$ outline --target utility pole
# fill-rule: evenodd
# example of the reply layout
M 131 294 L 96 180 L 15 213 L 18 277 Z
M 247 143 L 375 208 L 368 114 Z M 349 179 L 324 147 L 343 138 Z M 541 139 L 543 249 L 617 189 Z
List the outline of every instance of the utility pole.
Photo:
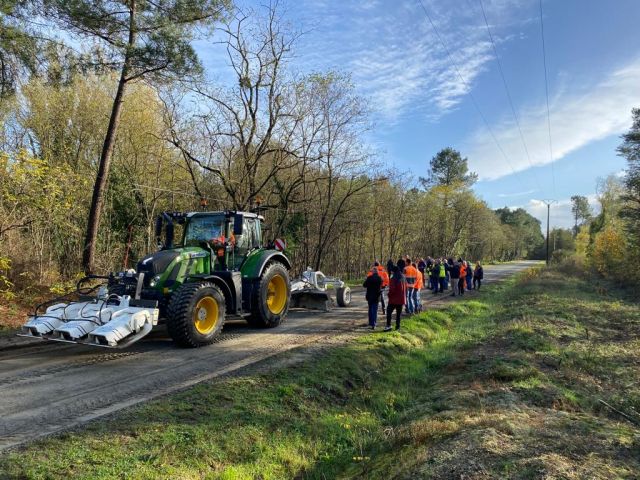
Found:
M 550 263 L 550 252 L 549 248 L 550 244 L 550 207 L 552 203 L 555 203 L 555 200 L 543 200 L 543 201 L 547 206 L 547 224 L 546 247 L 546 261 L 547 267 Z

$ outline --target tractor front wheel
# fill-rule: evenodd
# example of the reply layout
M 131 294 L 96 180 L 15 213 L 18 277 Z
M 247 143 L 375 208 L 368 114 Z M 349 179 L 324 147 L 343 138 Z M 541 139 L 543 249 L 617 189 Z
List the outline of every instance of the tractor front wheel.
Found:
M 185 283 L 172 296 L 168 306 L 168 316 L 167 325 L 169 334 L 178 345 L 186 347 L 198 347 L 210 344 L 219 333 L 224 325 L 226 307 L 224 295 L 216 285 L 209 283 Z
M 264 328 L 270 328 L 278 326 L 285 318 L 289 307 L 290 299 L 290 283 L 287 269 L 280 263 L 275 262 L 268 266 L 263 273 L 259 281 L 259 286 L 254 292 L 252 302 L 252 311 L 247 320 L 251 326 Z

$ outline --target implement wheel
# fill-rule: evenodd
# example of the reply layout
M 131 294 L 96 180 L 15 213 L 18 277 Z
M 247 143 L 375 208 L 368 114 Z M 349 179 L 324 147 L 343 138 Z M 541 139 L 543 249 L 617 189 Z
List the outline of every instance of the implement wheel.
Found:
M 339 307 L 348 307 L 351 302 L 351 291 L 349 286 L 343 286 L 345 287 L 338 288 L 336 292 L 336 300 Z
M 259 281 L 259 286 L 254 292 L 251 315 L 246 319 L 251 326 L 263 328 L 270 328 L 278 326 L 284 319 L 288 311 L 290 300 L 290 283 L 287 269 L 280 263 L 275 262 L 268 266 L 263 273 Z
M 172 295 L 168 308 L 168 316 L 167 325 L 170 336 L 178 345 L 186 347 L 198 347 L 210 344 L 219 333 L 224 325 L 226 306 L 224 296 L 218 287 L 210 283 L 185 283 Z

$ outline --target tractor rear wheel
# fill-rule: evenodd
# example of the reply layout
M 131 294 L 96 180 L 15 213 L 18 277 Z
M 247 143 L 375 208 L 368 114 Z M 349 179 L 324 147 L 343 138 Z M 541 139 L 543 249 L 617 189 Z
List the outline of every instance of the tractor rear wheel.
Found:
M 247 320 L 251 326 L 263 328 L 270 328 L 278 326 L 285 318 L 289 307 L 290 299 L 290 284 L 288 272 L 284 265 L 280 263 L 274 262 L 265 269 L 259 281 L 259 286 L 254 292 L 252 302 L 252 311 Z
M 172 295 L 168 307 L 168 316 L 167 325 L 170 336 L 178 345 L 193 348 L 210 344 L 219 333 L 224 325 L 226 306 L 224 296 L 220 289 L 215 284 L 205 283 L 187 283 L 183 285 Z

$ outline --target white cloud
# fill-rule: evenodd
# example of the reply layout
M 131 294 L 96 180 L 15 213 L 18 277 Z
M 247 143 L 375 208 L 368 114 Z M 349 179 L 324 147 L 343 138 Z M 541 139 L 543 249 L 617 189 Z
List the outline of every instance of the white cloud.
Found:
M 550 214 L 550 224 L 551 228 L 557 227 L 564 228 L 572 228 L 574 225 L 574 219 L 571 210 L 571 199 L 563 199 L 551 205 Z M 546 234 L 547 206 L 544 201 L 536 199 L 530 199 L 526 205 L 519 205 L 508 207 L 512 209 L 523 208 L 529 213 L 540 221 L 542 226 L 543 234 Z M 599 205 L 596 194 L 591 194 L 586 196 L 595 215 L 599 212 Z
M 606 78 L 595 85 L 581 89 L 564 89 L 552 99 L 550 105 L 553 149 L 553 161 L 559 160 L 574 151 L 592 142 L 626 130 L 630 122 L 631 109 L 640 103 L 640 58 L 615 71 Z M 531 166 L 526 156 L 515 124 L 511 119 L 491 126 L 513 167 L 513 171 L 500 153 L 485 128 L 481 128 L 473 134 L 470 140 L 469 157 L 470 167 L 484 180 L 492 180 L 520 171 L 526 170 Z M 533 165 L 538 166 L 551 163 L 548 132 L 546 104 L 540 104 L 523 109 L 518 115 Z

